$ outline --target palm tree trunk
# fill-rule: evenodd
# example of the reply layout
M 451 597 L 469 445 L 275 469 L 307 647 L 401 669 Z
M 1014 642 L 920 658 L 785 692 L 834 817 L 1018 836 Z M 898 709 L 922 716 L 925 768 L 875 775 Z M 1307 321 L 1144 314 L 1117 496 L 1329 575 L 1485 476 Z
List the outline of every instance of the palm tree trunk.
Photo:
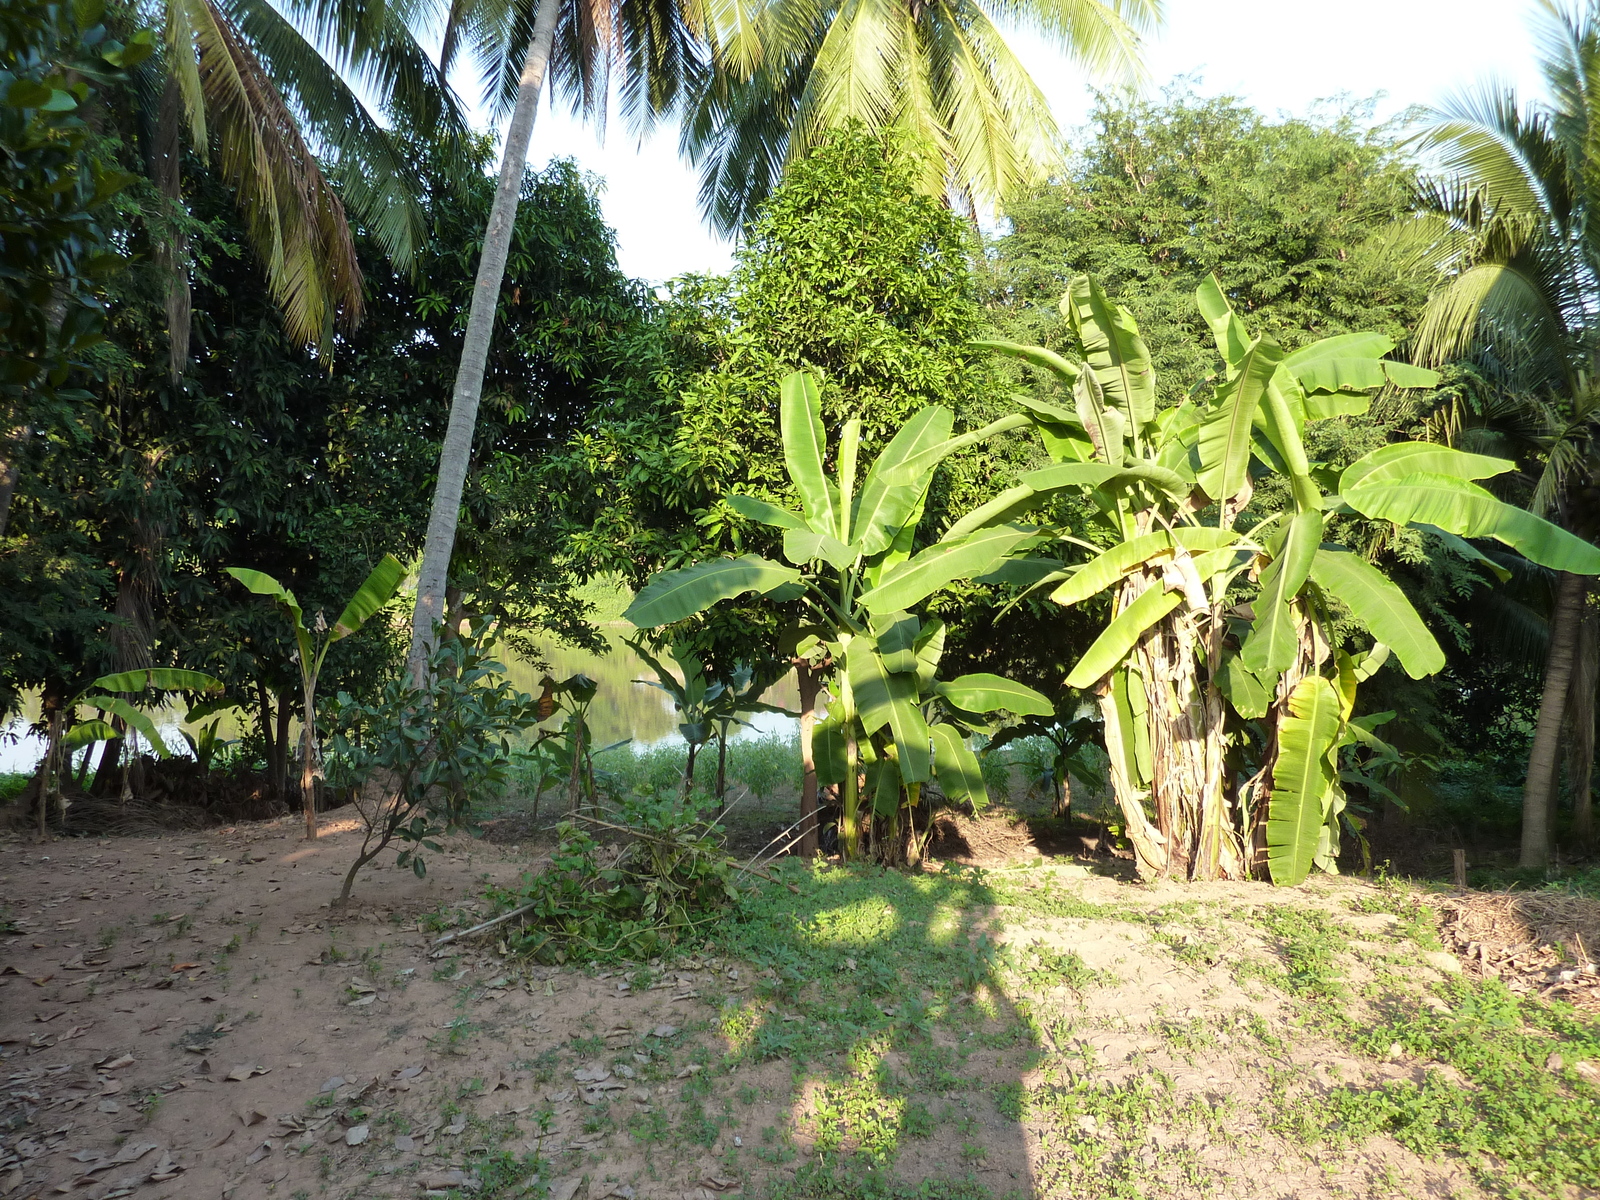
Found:
M 800 748 L 802 763 L 802 782 L 800 800 L 800 854 L 807 859 L 814 858 L 818 851 L 817 811 L 818 787 L 814 750 L 815 709 L 820 689 L 820 674 L 801 661 L 796 665 L 801 709 L 800 722 Z
M 475 424 L 531 134 L 551 52 L 560 0 L 540 0 L 504 149 L 497 188 L 486 228 L 451 405 L 419 575 L 408 666 L 413 683 L 422 685 L 435 628 L 444 615 L 445 588 L 466 477 L 469 468 Z
M 1595 712 L 1596 690 L 1600 683 L 1600 614 L 1587 604 L 1581 616 L 1579 643 L 1566 701 L 1567 739 L 1567 765 L 1573 805 L 1572 835 L 1579 845 L 1587 847 L 1593 842 L 1593 802 L 1592 779 L 1595 750 Z
M 1578 647 L 1583 609 L 1587 590 L 1587 578 L 1569 573 L 1560 573 L 1550 624 L 1549 644 L 1541 703 L 1524 787 L 1522 833 L 1519 867 L 1523 869 L 1542 869 L 1548 865 L 1555 772 L 1560 756 L 1565 703 Z
M 169 339 L 169 375 L 174 382 L 181 379 L 188 360 L 192 320 L 186 237 L 178 228 L 155 231 L 154 261 L 167 275 L 165 302 Z M 169 75 L 159 105 L 151 175 L 159 197 L 173 207 L 181 203 L 182 188 L 180 139 L 184 116 L 179 84 L 175 75 Z

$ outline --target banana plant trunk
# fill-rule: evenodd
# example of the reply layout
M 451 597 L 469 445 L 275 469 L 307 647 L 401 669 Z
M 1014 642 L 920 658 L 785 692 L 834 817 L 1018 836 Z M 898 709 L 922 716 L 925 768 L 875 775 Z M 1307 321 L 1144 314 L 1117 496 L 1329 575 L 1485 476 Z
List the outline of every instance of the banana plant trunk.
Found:
M 815 858 L 819 848 L 817 822 L 818 784 L 814 752 L 815 710 L 820 690 L 820 674 L 801 661 L 797 667 L 800 707 L 800 748 L 802 764 L 802 782 L 800 800 L 800 853 L 805 859 Z
M 532 130 L 548 67 L 561 0 L 540 0 L 504 149 L 497 187 L 484 237 L 438 473 L 418 581 L 408 668 L 413 684 L 422 687 L 435 632 L 444 615 L 446 583 L 470 460 L 477 414 Z
M 1551 818 L 1561 746 L 1566 700 L 1577 653 L 1589 579 L 1563 571 L 1559 576 L 1551 621 L 1543 691 L 1523 794 L 1522 829 L 1519 868 L 1537 871 L 1549 865 Z
M 301 794 L 306 840 L 316 840 L 318 836 L 318 825 L 316 812 L 315 771 L 316 736 L 315 725 L 315 681 L 307 678 L 303 687 L 303 702 L 304 706 L 302 736 L 303 746 L 303 758 L 301 782 Z

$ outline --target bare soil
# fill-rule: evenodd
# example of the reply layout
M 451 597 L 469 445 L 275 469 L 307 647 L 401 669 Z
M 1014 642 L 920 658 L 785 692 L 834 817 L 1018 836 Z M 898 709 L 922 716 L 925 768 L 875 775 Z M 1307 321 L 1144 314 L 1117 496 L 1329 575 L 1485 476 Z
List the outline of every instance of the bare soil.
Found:
M 496 1184 L 484 1194 L 646 1200 L 768 1194 L 827 1149 L 859 1144 L 873 1125 L 850 1106 L 851 1078 L 775 1060 L 735 1063 L 742 1011 L 777 1013 L 750 967 L 692 947 L 637 988 L 623 972 L 531 967 L 500 957 L 490 936 L 437 955 L 420 919 L 443 908 L 480 912 L 485 883 L 511 883 L 539 854 L 526 842 L 453 840 L 420 880 L 381 861 L 359 878 L 350 911 L 336 917 L 328 907 L 359 840 L 353 822 L 329 821 L 319 841 L 304 843 L 292 818 L 167 836 L 0 841 L 0 899 L 13 932 L 0 938 L 0 1059 L 0 1196 L 113 1198 L 411 1197 L 477 1186 L 485 1154 L 542 1155 L 544 1177 Z M 1192 929 L 1150 929 L 1123 922 L 978 913 L 1004 942 L 1076 954 L 1099 982 L 1041 987 L 1024 1001 L 980 985 L 970 997 L 973 1034 L 994 1044 L 959 1059 L 964 1077 L 911 1097 L 938 1124 L 936 1136 L 901 1137 L 892 1174 L 905 1181 L 969 1179 L 997 1198 L 1110 1194 L 1084 1184 L 1085 1145 L 1114 1138 L 1103 1118 L 1070 1115 L 1072 1090 L 1163 1088 L 1165 1111 L 1191 1114 L 1126 1151 L 1149 1195 L 1251 1197 L 1481 1194 L 1461 1161 L 1423 1159 L 1384 1137 L 1337 1150 L 1309 1147 L 1261 1123 L 1268 1093 L 1283 1081 L 1421 1079 L 1432 1066 L 1403 1058 L 1362 1062 L 1315 1038 L 1296 1038 L 1284 999 L 1191 950 L 1220 936 L 1235 955 L 1269 951 L 1245 932 L 1219 932 L 1230 908 L 1266 902 L 1321 903 L 1370 933 L 1374 957 L 1393 952 L 1392 918 L 1351 914 L 1346 900 L 1365 885 L 1340 880 L 1308 898 L 1244 886 L 1210 891 Z M 1086 899 L 1151 906 L 1199 897 L 1179 887 L 1142 888 L 1069 864 L 1038 868 Z M 1010 828 L 954 830 L 1023 858 L 1038 856 Z M 999 1033 L 1023 1002 L 1040 1045 L 1008 1045 Z M 908 1070 L 905 1050 L 890 1048 L 874 1066 L 883 1078 Z M 1269 1051 L 1252 1042 L 1247 1025 L 1283 1034 Z M 961 1048 L 943 1026 L 934 1029 L 930 1052 Z M 1226 1109 L 1222 1127 L 1200 1117 Z

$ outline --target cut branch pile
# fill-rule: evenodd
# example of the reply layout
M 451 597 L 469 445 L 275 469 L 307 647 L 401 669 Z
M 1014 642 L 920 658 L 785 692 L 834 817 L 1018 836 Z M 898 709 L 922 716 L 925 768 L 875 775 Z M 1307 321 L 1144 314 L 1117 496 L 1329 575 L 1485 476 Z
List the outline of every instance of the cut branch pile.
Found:
M 1441 936 L 1475 975 L 1501 978 L 1512 991 L 1565 1001 L 1586 1010 L 1600 1012 L 1600 969 L 1594 961 L 1600 946 L 1600 900 L 1559 893 L 1475 892 L 1448 897 L 1440 902 Z

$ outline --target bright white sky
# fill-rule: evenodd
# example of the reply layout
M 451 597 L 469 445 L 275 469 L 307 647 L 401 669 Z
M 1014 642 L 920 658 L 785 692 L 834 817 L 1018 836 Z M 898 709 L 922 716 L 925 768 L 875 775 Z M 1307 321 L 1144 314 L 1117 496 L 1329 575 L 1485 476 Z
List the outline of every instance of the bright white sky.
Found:
M 1527 92 L 1538 87 L 1528 20 L 1538 0 L 1167 0 L 1167 26 L 1152 38 L 1146 57 L 1153 91 L 1179 76 L 1196 75 L 1203 95 L 1232 93 L 1270 114 L 1303 115 L 1315 101 L 1344 93 L 1361 99 L 1381 95 L 1375 116 L 1381 120 L 1415 105 L 1436 102 L 1458 86 L 1493 75 Z M 541 167 L 553 157 L 568 156 L 605 179 L 604 212 L 618 234 L 621 265 L 627 273 L 656 283 L 686 271 L 722 271 L 728 266 L 730 249 L 699 220 L 696 177 L 677 157 L 677 129 L 662 128 L 642 144 L 615 118 L 603 143 L 565 112 L 541 106 L 529 160 Z M 1014 45 L 1052 102 L 1059 124 L 1068 129 L 1084 122 L 1091 102 L 1088 83 L 1047 47 L 1020 37 Z

